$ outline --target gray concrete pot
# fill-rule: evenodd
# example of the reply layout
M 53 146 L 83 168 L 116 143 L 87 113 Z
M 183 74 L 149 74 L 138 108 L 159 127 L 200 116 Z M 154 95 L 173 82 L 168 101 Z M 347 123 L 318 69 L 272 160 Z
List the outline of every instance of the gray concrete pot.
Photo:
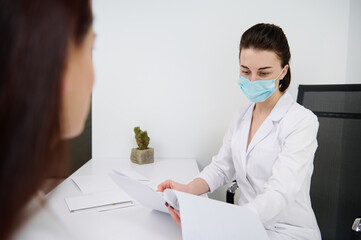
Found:
M 130 158 L 133 163 L 142 164 L 154 163 L 154 150 L 153 148 L 149 148 L 144 150 L 140 150 L 137 148 L 132 148 L 131 152 L 131 156 Z

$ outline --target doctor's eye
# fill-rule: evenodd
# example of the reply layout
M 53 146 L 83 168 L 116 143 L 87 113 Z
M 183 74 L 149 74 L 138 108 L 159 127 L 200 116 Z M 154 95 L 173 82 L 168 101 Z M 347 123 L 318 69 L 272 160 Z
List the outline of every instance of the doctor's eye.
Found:
M 248 71 L 242 71 L 242 73 L 246 75 L 250 74 L 250 72 Z
M 259 75 L 261 76 L 265 76 L 269 75 L 269 72 L 260 72 Z

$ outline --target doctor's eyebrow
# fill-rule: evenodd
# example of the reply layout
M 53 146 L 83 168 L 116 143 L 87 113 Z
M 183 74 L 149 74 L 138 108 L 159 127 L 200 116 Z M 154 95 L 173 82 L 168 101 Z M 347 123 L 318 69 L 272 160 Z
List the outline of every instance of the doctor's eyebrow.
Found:
M 270 66 L 265 66 L 267 67 L 262 67 L 257 70 L 263 70 L 273 68 Z M 241 65 L 241 67 L 248 69 L 249 69 L 247 66 Z
M 257 70 L 263 70 L 273 68 L 271 66 L 268 66 L 260 68 Z

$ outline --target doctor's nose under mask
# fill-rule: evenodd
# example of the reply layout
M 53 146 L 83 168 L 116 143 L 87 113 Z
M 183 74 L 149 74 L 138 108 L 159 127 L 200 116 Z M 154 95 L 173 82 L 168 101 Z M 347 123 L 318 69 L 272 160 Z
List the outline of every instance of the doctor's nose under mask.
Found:
M 244 77 L 240 75 L 238 83 L 243 92 L 246 96 L 251 102 L 263 102 L 267 99 L 274 93 L 276 89 L 275 86 L 275 82 L 277 79 L 282 73 L 284 69 L 282 69 L 282 70 L 278 76 L 274 79 L 266 80 L 261 80 L 251 81 Z

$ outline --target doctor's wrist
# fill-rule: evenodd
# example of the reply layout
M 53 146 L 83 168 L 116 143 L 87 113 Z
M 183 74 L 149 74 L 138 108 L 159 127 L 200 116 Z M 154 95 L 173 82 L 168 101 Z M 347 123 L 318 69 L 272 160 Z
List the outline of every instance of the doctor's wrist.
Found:
M 198 195 L 200 195 L 206 193 L 210 191 L 210 189 L 207 182 L 203 179 L 201 178 L 197 178 L 195 179 L 186 185 L 187 187 L 187 192 L 191 194 Z

